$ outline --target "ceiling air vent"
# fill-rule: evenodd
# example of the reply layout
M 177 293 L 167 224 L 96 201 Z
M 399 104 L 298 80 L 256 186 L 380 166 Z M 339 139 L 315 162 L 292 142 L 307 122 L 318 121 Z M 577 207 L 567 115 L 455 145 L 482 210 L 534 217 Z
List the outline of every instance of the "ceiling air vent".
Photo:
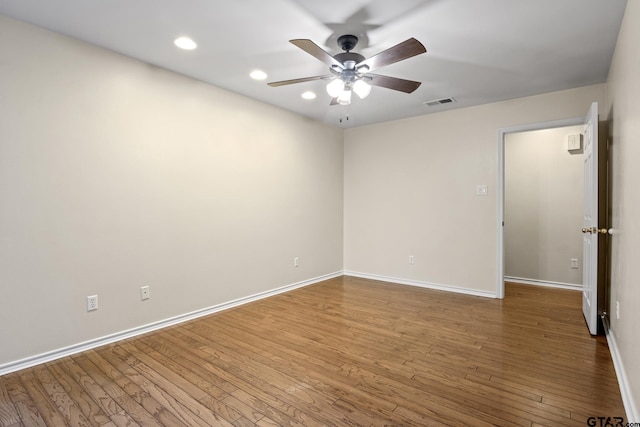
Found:
M 454 98 L 450 97 L 446 98 L 441 99 L 424 102 L 426 106 L 430 107 L 447 104 L 456 102 Z

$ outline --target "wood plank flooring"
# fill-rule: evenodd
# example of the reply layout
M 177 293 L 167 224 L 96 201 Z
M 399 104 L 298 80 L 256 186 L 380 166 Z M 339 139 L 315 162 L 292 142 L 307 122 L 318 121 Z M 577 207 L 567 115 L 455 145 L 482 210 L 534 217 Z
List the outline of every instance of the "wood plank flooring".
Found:
M 507 283 L 505 299 L 501 301 L 348 277 L 341 277 L 169 328 L 0 377 L 0 426 L 154 426 L 442 426 L 585 426 L 590 416 L 625 416 L 606 339 L 590 337 L 580 311 L 581 293 Z

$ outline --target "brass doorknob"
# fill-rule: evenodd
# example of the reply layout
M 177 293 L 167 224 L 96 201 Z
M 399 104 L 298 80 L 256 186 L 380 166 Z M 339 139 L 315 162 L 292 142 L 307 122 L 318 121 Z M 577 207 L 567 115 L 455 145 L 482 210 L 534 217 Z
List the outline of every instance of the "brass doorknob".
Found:
M 607 234 L 609 233 L 608 229 L 604 228 L 600 229 L 596 227 L 592 227 L 588 228 L 582 228 L 582 233 L 601 234 Z

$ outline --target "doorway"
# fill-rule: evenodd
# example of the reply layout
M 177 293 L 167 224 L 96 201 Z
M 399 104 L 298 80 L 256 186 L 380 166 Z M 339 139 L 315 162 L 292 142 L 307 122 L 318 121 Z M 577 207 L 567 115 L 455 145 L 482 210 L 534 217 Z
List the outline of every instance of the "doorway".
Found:
M 504 243 L 505 257 L 505 280 L 510 282 L 575 290 L 582 290 L 583 235 L 578 232 L 583 227 L 584 191 L 584 160 L 581 136 L 585 126 L 580 125 L 505 134 L 505 239 Z
M 506 182 L 505 145 L 508 135 L 520 133 L 553 129 L 580 126 L 584 123 L 584 117 L 578 117 L 574 118 L 545 122 L 528 124 L 505 128 L 500 129 L 499 133 L 498 156 L 498 164 L 499 168 L 498 173 L 498 222 L 497 226 L 498 232 L 498 249 L 497 260 L 498 282 L 496 285 L 496 298 L 504 299 L 505 289 L 504 283 L 505 277 L 506 255 L 505 250 L 505 204 Z

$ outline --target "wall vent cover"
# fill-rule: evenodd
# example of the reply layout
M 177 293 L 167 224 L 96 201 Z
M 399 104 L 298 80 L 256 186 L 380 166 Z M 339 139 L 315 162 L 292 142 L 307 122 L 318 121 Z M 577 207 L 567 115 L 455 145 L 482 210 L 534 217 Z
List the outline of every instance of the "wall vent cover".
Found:
M 449 97 L 447 98 L 443 98 L 441 99 L 424 102 L 424 105 L 431 107 L 439 105 L 442 105 L 456 102 L 454 98 L 453 97 Z

